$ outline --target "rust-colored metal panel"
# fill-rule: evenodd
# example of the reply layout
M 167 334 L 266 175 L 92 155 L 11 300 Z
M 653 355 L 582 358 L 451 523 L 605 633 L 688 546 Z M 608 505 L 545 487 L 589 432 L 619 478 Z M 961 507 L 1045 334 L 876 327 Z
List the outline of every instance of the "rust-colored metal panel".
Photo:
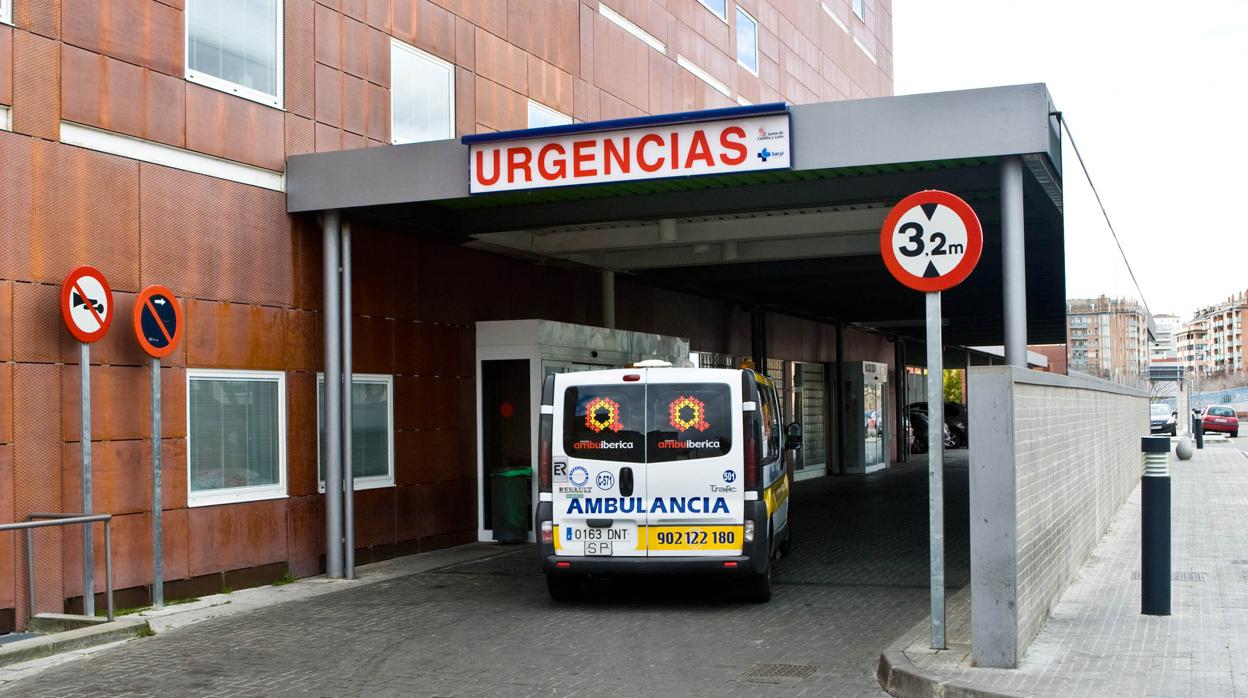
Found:
M 186 335 L 188 365 L 198 367 L 281 370 L 285 363 L 285 313 L 279 308 L 190 300 L 186 305 L 187 330 Z
M 361 21 L 347 17 L 342 20 L 342 69 L 349 74 L 364 79 L 368 74 L 368 27 Z
M 187 507 L 187 483 L 188 475 L 187 440 L 183 438 L 164 438 L 162 442 L 162 508 L 168 511 Z
M 288 112 L 285 118 L 285 145 L 287 155 L 305 154 L 315 152 L 314 121 Z
M 416 483 L 426 483 L 456 481 L 460 479 L 458 429 L 437 429 L 413 432 L 416 436 L 417 447 L 421 455 L 415 475 Z
M 61 497 L 61 370 L 57 365 L 18 363 L 14 368 L 15 440 L 13 451 L 13 519 L 20 520 L 30 513 L 42 511 L 63 511 Z M 61 533 L 57 531 L 41 531 L 36 537 L 35 564 L 39 580 L 40 610 L 60 610 L 62 567 Z M 18 609 L 26 608 L 25 584 L 18 587 Z M 18 579 L 25 579 L 25 559 L 19 561 Z
M 7 254 L 0 255 L 0 277 L 45 282 L 59 286 L 68 271 L 79 264 L 93 264 L 104 273 L 115 291 L 137 290 L 137 267 L 133 253 L 138 240 L 137 163 L 122 158 L 41 140 L 28 140 L 0 134 L 0 160 L 12 155 L 19 159 L 3 161 L 14 165 L 0 184 L 0 194 L 13 194 L 0 209 L 0 222 L 13 226 L 0 229 L 0 239 Z M 107 215 L 102 215 L 95 201 L 109 201 Z
M 337 70 L 318 63 L 315 69 L 316 93 L 316 102 L 315 117 L 318 122 L 337 127 L 341 126 L 342 97 L 342 86 L 341 73 Z
M 362 135 L 343 130 L 341 134 L 343 150 L 358 149 L 369 147 L 368 139 Z
M 13 122 L 13 131 L 51 140 L 59 139 L 60 100 L 59 87 L 60 72 L 59 67 L 60 51 L 56 41 L 31 33 L 19 31 L 14 33 Z M 29 3 L 18 7 L 37 4 Z
M 286 311 L 286 371 L 315 371 L 320 368 L 323 354 L 323 341 L 319 331 L 317 313 L 309 311 L 291 309 Z M 356 370 L 364 371 L 366 369 L 360 368 Z M 389 370 L 388 364 L 384 370 Z M 357 333 L 357 347 L 359 341 Z
M 284 6 L 285 35 L 284 40 L 284 106 L 287 112 L 309 118 L 313 116 L 314 102 L 314 70 L 315 58 L 314 27 L 315 5 L 313 0 L 286 0 Z
M 186 437 L 187 428 L 186 421 L 186 372 L 184 368 L 178 367 L 162 367 L 162 394 L 161 398 L 162 418 L 162 438 L 169 439 L 181 439 Z
M 62 28 L 65 42 L 93 51 L 181 78 L 184 70 L 183 13 L 177 9 L 151 0 L 62 0 L 64 4 Z
M 354 370 L 361 373 L 393 373 L 394 365 L 395 321 L 389 318 L 357 315 L 353 317 L 353 340 Z
M 308 576 L 316 574 L 321 571 L 319 559 L 324 552 L 324 520 L 323 497 L 319 495 L 292 497 L 288 500 L 288 528 L 289 532 L 288 559 L 291 574 L 295 576 Z
M 187 527 L 188 533 L 187 544 L 188 576 L 192 577 L 222 571 L 220 556 L 220 549 L 223 544 L 239 545 L 242 541 L 232 541 L 222 535 L 221 516 L 227 506 L 194 507 L 187 510 Z
M 390 0 L 366 0 L 365 17 L 365 21 L 371 26 L 384 32 L 388 32 L 390 25 Z
M 59 360 L 61 335 L 63 326 L 59 308 L 60 296 L 58 287 L 48 284 L 16 283 L 13 288 L 13 356 L 18 361 L 55 362 Z
M 427 0 L 412 0 L 392 3 L 392 33 L 401 39 L 450 62 L 454 62 L 455 42 L 455 15 Z
M 428 408 L 423 404 L 421 391 L 428 380 L 409 375 L 396 375 L 394 379 L 395 402 L 394 409 L 395 429 L 400 430 L 409 430 L 427 428 L 431 421 L 426 416 Z
M 456 131 L 459 136 L 475 134 L 476 112 L 476 80 L 474 74 L 464 68 L 457 68 L 455 85 L 456 91 Z
M 412 237 L 390 230 L 360 224 L 353 229 L 353 259 L 356 270 L 370 270 L 367 283 L 359 281 L 353 284 L 353 309 L 357 314 L 391 317 L 415 317 L 415 302 L 419 290 L 406 283 L 400 289 L 400 282 L 406 276 L 402 271 L 414 264 L 416 246 Z M 311 232 L 319 244 L 319 229 Z M 321 275 L 317 268 L 317 279 Z
M 475 71 L 475 34 L 477 27 L 471 22 L 461 17 L 456 17 L 456 39 L 455 62 L 458 67 L 471 71 Z
M 277 171 L 284 171 L 283 134 L 283 112 L 251 101 L 194 84 L 186 83 L 186 147 L 204 153 Z
M 92 440 L 145 439 L 150 436 L 150 371 L 146 367 L 104 366 L 93 364 L 91 370 Z M 63 439 L 68 442 L 78 442 L 81 434 L 81 383 L 78 366 L 62 367 Z
M 396 485 L 411 485 L 419 483 L 424 455 L 421 451 L 422 439 L 420 431 L 398 430 L 395 434 L 395 471 Z M 396 428 L 398 424 L 396 403 Z
M 292 496 L 313 495 L 317 493 L 317 420 L 316 375 L 311 372 L 293 372 L 287 374 L 287 481 L 288 493 Z
M 149 442 L 140 440 L 98 441 L 93 440 L 92 457 L 92 510 L 117 515 L 150 511 L 151 493 L 151 459 Z M 66 511 L 83 511 L 82 492 L 82 469 L 81 448 L 79 443 L 64 443 L 62 459 L 62 501 Z
M 460 480 L 423 486 L 420 490 L 427 490 L 428 496 L 422 498 L 417 518 L 421 525 L 421 537 L 427 537 L 476 528 L 475 511 L 475 492 Z
M 315 8 L 315 27 L 314 31 L 315 41 L 315 59 L 317 63 L 336 69 L 342 68 L 342 15 L 326 6 L 318 4 Z
M 508 3 L 508 39 L 528 52 L 556 65 L 568 73 L 573 73 L 578 70 L 580 61 L 580 44 L 577 38 L 580 27 L 580 0 L 549 0 L 541 3 Z
M 178 77 L 173 77 L 151 70 L 144 70 L 142 90 L 143 120 L 142 138 L 179 147 L 185 147 L 185 98 L 186 82 Z
M 342 131 L 336 127 L 317 121 L 315 125 L 315 130 L 316 152 L 334 151 L 342 149 Z
M 287 554 L 287 535 L 286 498 L 221 506 L 220 529 L 221 546 L 218 552 L 220 569 L 225 570 L 239 569 L 284 561 Z M 192 529 L 193 534 L 198 534 L 198 529 Z
M 361 135 L 365 133 L 366 83 L 363 79 L 344 73 L 342 77 L 342 127 L 353 134 Z
M 188 517 L 186 508 L 166 509 L 162 515 L 163 543 L 164 577 L 166 581 L 188 578 Z
M 528 74 L 529 96 L 533 99 L 570 116 L 574 109 L 573 76 L 533 56 L 528 56 Z
M 370 82 L 366 83 L 365 110 L 366 114 L 365 135 L 370 139 L 389 144 L 390 138 L 390 92 L 385 88 Z M 457 93 L 457 110 L 459 107 L 459 97 Z M 467 106 L 471 107 L 470 100 Z M 471 80 L 467 81 L 471 86 Z
M 522 94 L 526 94 L 528 89 L 527 76 L 527 60 L 524 51 L 501 38 L 478 28 L 475 38 L 475 67 L 478 75 Z
M 9 444 L 13 442 L 14 436 L 14 407 L 13 400 L 14 396 L 13 387 L 14 364 L 3 362 L 0 366 L 0 444 Z M 8 497 L 6 493 L 11 493 L 12 489 L 0 489 L 0 502 Z
M 15 4 L 11 2 L 14 23 L 17 27 L 54 39 L 59 37 L 61 22 L 62 0 L 40 0 L 23 2 L 19 0 Z
M 360 548 L 388 544 L 396 541 L 396 527 L 395 516 L 396 510 L 395 487 L 383 488 L 355 491 L 354 514 L 355 547 Z
M 238 303 L 291 304 L 293 295 L 291 218 L 285 213 L 285 199 L 282 193 L 155 165 L 142 164 L 142 206 L 143 238 L 128 250 L 140 249 L 144 283 L 162 283 L 175 291 L 186 305 L 188 298 L 221 299 Z M 189 316 L 187 322 L 187 344 L 201 328 Z
M 453 429 L 458 425 L 459 379 L 452 377 L 438 377 L 433 379 L 433 390 L 430 396 L 434 405 L 432 422 L 435 428 L 442 429 Z
M 415 342 L 416 362 L 415 373 L 428 376 L 452 377 L 456 375 L 459 363 L 458 326 L 439 323 L 416 323 L 417 334 Z M 413 348 L 409 345 L 404 349 L 409 351 Z
M 414 540 L 420 537 L 419 513 L 423 502 L 422 489 L 428 489 L 422 486 L 397 486 L 395 490 L 395 505 L 396 539 L 400 541 Z
M 322 237 L 319 225 L 312 214 L 299 214 L 291 216 L 294 257 L 294 305 L 300 309 L 319 310 L 322 305 L 322 264 L 321 251 Z M 373 286 L 369 284 L 356 286 Z
M 9 281 L 0 281 L 0 362 L 9 361 L 13 359 L 13 295 L 14 283 Z
M 12 101 L 13 47 L 13 31 L 11 27 L 0 25 L 0 104 L 10 105 Z
M 16 600 L 15 584 L 16 576 L 15 539 L 19 536 L 13 534 L 0 536 L 0 608 L 13 608 Z M 0 448 L 0 494 L 0 522 L 14 522 L 13 483 L 13 445 L 4 443 Z M 9 379 L 0 372 L 0 378 Z M 1 400 L 8 396 L 0 395 Z
M 475 117 L 477 122 L 495 130 L 509 130 L 525 128 L 527 120 L 527 107 L 525 99 L 522 95 L 506 88 L 499 84 L 478 76 L 475 83 Z
M 376 85 L 387 88 L 390 86 L 390 37 L 382 30 L 370 27 L 367 30 L 366 79 Z

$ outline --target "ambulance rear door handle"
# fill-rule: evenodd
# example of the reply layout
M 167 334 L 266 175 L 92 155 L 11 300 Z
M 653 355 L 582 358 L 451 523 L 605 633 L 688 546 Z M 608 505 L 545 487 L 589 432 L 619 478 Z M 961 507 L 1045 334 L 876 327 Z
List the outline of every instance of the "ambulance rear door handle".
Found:
M 613 524 L 613 519 L 587 519 L 586 524 L 592 528 L 610 528 Z
M 632 467 L 625 466 L 620 468 L 619 477 L 619 488 L 621 497 L 629 497 L 633 495 L 634 485 L 634 477 Z

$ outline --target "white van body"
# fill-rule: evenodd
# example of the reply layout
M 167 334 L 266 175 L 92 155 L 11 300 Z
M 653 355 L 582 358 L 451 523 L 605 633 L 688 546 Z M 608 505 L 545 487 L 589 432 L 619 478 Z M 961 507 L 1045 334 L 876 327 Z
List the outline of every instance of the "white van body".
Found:
M 770 595 L 770 563 L 788 537 L 788 475 L 782 446 L 780 406 L 770 381 L 748 369 L 722 369 L 640 367 L 549 375 L 543 391 L 539 500 L 536 518 L 542 564 L 555 599 L 574 595 L 581 579 L 590 574 L 706 572 L 746 576 L 753 596 L 761 601 Z

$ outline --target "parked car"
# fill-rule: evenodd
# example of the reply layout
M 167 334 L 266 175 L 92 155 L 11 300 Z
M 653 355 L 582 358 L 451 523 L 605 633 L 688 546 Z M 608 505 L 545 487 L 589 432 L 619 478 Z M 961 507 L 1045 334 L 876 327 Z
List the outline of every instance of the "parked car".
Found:
M 911 453 L 928 453 L 928 428 L 929 422 L 926 412 L 911 410 L 907 416 L 907 428 L 909 432 Z M 956 439 L 946 422 L 943 431 L 945 448 L 955 448 Z
M 1153 403 L 1150 407 L 1150 433 L 1155 434 L 1168 434 L 1172 436 L 1177 436 L 1177 412 L 1172 411 L 1167 405 L 1160 403 Z
M 1238 435 L 1239 421 L 1235 410 L 1228 406 L 1210 406 L 1205 408 L 1202 418 L 1202 428 L 1205 433 L 1218 432 L 1225 433 L 1232 438 Z
M 946 402 L 944 415 L 946 428 L 951 438 L 946 439 L 946 448 L 960 448 L 968 446 L 968 416 L 965 406 L 952 402 Z M 928 415 L 928 402 L 913 402 L 908 407 L 909 411 Z

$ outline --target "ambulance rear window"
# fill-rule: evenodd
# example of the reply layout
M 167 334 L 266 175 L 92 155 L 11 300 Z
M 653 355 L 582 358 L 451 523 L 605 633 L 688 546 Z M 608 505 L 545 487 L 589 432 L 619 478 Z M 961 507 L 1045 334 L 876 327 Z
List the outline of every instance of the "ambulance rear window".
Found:
M 650 384 L 648 392 L 648 417 L 647 452 L 650 463 L 717 457 L 730 453 L 732 428 L 731 393 L 728 385 L 719 383 L 693 383 L 689 384 Z
M 643 463 L 645 458 L 644 417 L 645 385 L 598 385 L 567 387 L 564 399 L 563 444 L 569 457 L 637 463 Z

